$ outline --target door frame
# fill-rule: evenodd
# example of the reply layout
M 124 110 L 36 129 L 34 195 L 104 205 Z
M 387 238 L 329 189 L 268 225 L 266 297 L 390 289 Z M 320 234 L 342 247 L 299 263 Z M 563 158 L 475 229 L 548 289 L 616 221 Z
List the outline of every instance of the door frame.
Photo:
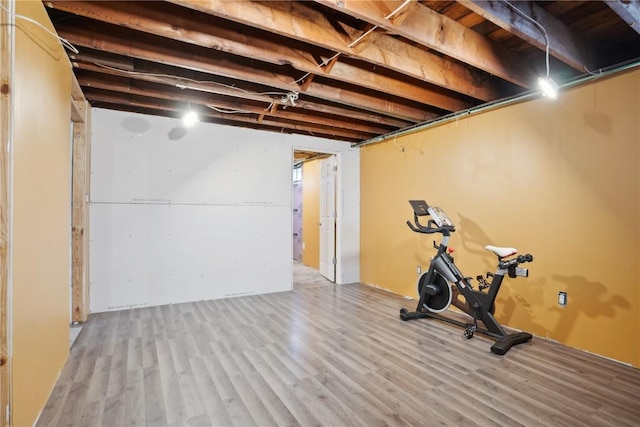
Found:
M 335 164 L 337 168 L 335 175 L 335 209 L 336 213 L 335 224 L 335 256 L 336 262 L 334 272 L 334 283 L 339 284 L 343 283 L 340 281 L 342 268 L 341 246 L 340 242 L 341 230 L 338 225 L 342 220 L 342 200 L 340 196 L 341 192 L 342 178 L 342 152 L 335 150 L 297 146 L 293 144 L 291 154 L 291 166 L 293 167 L 295 160 L 294 151 L 304 151 L 335 156 Z M 293 246 L 293 234 L 290 232 L 291 240 L 291 249 Z M 293 206 L 293 190 L 291 193 L 291 206 Z M 293 184 L 293 177 L 291 174 L 291 189 Z M 305 191 L 303 186 L 303 193 Z M 293 215 L 293 210 L 291 214 Z
M 337 214 L 337 159 L 335 155 L 331 155 L 327 158 L 320 159 L 320 192 L 319 196 L 320 216 L 319 255 L 320 253 L 320 272 L 324 277 L 333 282 L 336 281 L 337 260 L 336 239 L 338 219 Z M 328 200 L 324 185 L 328 181 L 331 185 L 330 194 Z M 324 168 L 328 166 L 330 169 L 330 177 L 327 181 Z M 325 215 L 324 208 L 331 207 L 331 212 L 329 216 Z M 329 222 L 328 231 L 325 222 Z M 327 230 L 331 237 L 327 238 Z M 330 206 L 326 204 L 330 202 Z

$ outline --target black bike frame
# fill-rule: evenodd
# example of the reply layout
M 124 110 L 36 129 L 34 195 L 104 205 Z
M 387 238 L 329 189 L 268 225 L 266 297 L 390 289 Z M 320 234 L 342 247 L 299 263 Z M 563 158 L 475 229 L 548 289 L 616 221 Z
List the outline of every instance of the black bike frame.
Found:
M 455 284 L 458 290 L 463 294 L 467 301 L 470 310 L 464 310 L 467 314 L 480 321 L 485 325 L 486 330 L 477 329 L 480 332 L 498 338 L 507 336 L 507 334 L 496 320 L 490 311 L 492 307 L 504 277 L 506 270 L 498 269 L 493 276 L 488 292 L 484 293 L 474 290 L 460 271 L 455 265 L 452 257 L 447 252 L 447 245 L 440 243 L 437 254 L 433 259 L 430 264 L 426 279 L 426 283 L 433 283 L 436 273 L 440 274 L 449 282 Z M 423 305 L 428 297 L 425 286 L 418 302 L 418 310 L 426 310 Z M 454 321 L 451 323 L 458 323 Z

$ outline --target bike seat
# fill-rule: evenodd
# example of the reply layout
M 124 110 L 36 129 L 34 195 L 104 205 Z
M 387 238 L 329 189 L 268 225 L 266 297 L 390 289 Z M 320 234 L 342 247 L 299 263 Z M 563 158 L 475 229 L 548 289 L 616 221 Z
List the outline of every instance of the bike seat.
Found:
M 488 245 L 484 248 L 492 252 L 497 256 L 500 258 L 503 258 L 518 254 L 517 253 L 517 249 L 509 247 L 500 247 L 489 245 Z

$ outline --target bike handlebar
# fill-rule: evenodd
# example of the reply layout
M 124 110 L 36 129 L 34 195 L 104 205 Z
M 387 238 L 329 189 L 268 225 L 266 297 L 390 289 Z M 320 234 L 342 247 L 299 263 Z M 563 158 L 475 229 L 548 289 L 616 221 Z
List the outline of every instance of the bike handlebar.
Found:
M 455 226 L 448 226 L 434 227 L 435 223 L 433 220 L 429 220 L 426 227 L 420 223 L 418 219 L 414 214 L 414 225 L 409 221 L 406 222 L 410 229 L 415 232 L 427 234 L 440 233 L 446 236 L 450 235 L 450 233 L 455 231 Z

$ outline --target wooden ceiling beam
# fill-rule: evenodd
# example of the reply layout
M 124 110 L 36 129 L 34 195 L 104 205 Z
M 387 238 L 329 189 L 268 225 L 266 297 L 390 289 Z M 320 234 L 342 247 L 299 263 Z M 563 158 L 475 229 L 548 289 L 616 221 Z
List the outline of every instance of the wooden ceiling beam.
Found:
M 397 0 L 390 0 L 370 2 L 355 0 L 314 0 L 317 2 L 333 9 L 373 24 L 420 44 L 506 80 L 523 87 L 532 87 L 534 79 L 532 71 L 526 65 L 526 61 L 516 53 L 508 51 L 499 45 L 492 42 L 487 38 L 445 16 L 441 15 L 429 8 L 420 4 L 413 6 L 411 11 L 399 25 L 395 25 L 384 17 L 402 5 L 403 1 Z
M 150 2 L 109 2 L 47 1 L 48 7 L 107 23 L 113 23 L 135 30 L 191 44 L 277 65 L 288 64 L 302 72 L 317 73 L 320 69 L 314 59 L 313 54 L 299 47 L 290 47 L 264 37 L 254 36 L 249 32 L 240 31 L 220 25 L 213 25 L 193 15 L 183 16 L 165 10 Z M 448 111 L 457 111 L 471 107 L 470 102 L 432 90 L 427 87 L 378 73 L 368 71 L 346 63 L 337 62 L 325 76 L 342 82 L 366 87 L 372 90 L 383 92 L 390 91 L 400 98 L 408 99 Z
M 297 87 L 294 78 L 278 68 L 259 68 L 259 64 L 251 61 L 229 56 L 217 51 L 133 31 L 127 34 L 127 30 L 115 31 L 113 27 L 102 23 L 95 23 L 89 27 L 80 27 L 64 22 L 58 22 L 55 27 L 59 35 L 78 47 L 85 47 L 109 52 L 127 57 L 136 58 L 232 78 L 278 88 L 285 91 L 294 91 Z M 305 94 L 314 97 L 394 117 L 415 123 L 435 118 L 439 115 L 413 105 L 396 102 L 381 94 L 383 98 L 358 90 L 318 83 L 314 81 L 309 86 Z
M 550 54 L 575 69 L 582 73 L 593 68 L 593 63 L 589 56 L 590 49 L 587 42 L 562 22 L 546 11 L 532 2 L 510 1 L 511 7 L 503 2 L 498 1 L 474 0 L 458 0 L 461 4 L 484 18 L 544 51 L 546 50 L 547 40 L 540 26 L 548 36 L 549 50 Z M 531 19 L 524 18 L 523 14 Z M 538 25 L 531 21 L 536 21 Z M 513 8 L 517 8 L 518 12 Z
M 610 0 L 605 2 L 608 6 L 630 26 L 634 30 L 640 35 L 640 1 L 636 0 L 635 1 L 623 0 Z
M 246 115 L 236 115 L 232 116 L 228 114 L 220 113 L 210 109 L 204 109 L 198 112 L 201 117 L 206 117 L 214 119 L 221 119 L 232 122 L 245 123 L 261 124 L 267 126 L 286 129 L 294 129 L 312 134 L 321 133 L 325 135 L 338 136 L 358 140 L 365 140 L 371 136 L 369 134 L 355 131 L 333 128 L 290 121 L 277 121 L 266 117 L 259 123 L 257 117 Z M 101 102 L 139 108 L 146 108 L 183 113 L 182 104 L 161 99 L 150 98 L 138 95 L 105 91 L 98 89 L 87 88 L 85 94 L 88 99 L 93 102 Z
M 230 81 L 221 85 L 203 82 L 206 77 L 191 71 L 182 69 L 176 74 L 177 69 L 161 64 L 145 63 L 145 72 L 134 72 L 136 80 L 162 84 L 177 87 L 175 82 L 188 82 L 184 89 L 200 91 L 206 93 L 223 95 L 267 103 L 280 100 L 283 95 L 278 96 L 261 94 L 268 91 L 276 94 L 279 90 L 261 87 L 241 82 Z M 296 103 L 298 108 L 304 109 L 309 111 L 371 123 L 380 126 L 386 126 L 390 128 L 402 128 L 410 125 L 409 122 L 377 115 L 337 105 L 324 104 L 300 99 Z M 100 62 L 100 58 L 91 58 L 90 62 L 86 62 L 82 54 L 76 56 L 73 64 L 76 69 L 124 77 L 132 77 L 131 71 L 117 70 L 112 67 L 106 68 L 95 64 Z
M 213 123 L 224 126 L 233 126 L 252 129 L 279 133 L 309 135 L 309 132 L 298 129 L 287 128 L 263 125 L 257 122 L 255 123 L 236 122 L 219 118 L 210 118 L 204 115 L 199 121 L 207 123 Z M 180 120 L 183 112 L 170 110 L 141 107 L 132 108 L 114 103 L 102 102 L 98 102 L 98 108 L 103 108 L 120 111 L 133 112 L 150 115 L 161 116 Z M 352 143 L 361 141 L 361 139 L 338 136 L 316 132 L 313 136 Z
M 366 125 L 352 121 L 338 120 L 315 115 L 301 113 L 296 107 L 277 108 L 277 103 L 273 103 L 273 108 L 269 108 L 271 104 L 260 105 L 255 102 L 243 102 L 239 99 L 220 96 L 212 96 L 197 91 L 163 87 L 155 83 L 142 82 L 114 76 L 98 75 L 94 73 L 82 73 L 78 77 L 81 86 L 137 95 L 159 99 L 178 101 L 193 105 L 198 104 L 204 107 L 214 106 L 220 109 L 245 111 L 257 115 L 264 115 L 294 121 L 311 123 L 332 128 L 350 129 L 374 135 L 388 132 L 392 129 Z
M 349 44 L 358 37 L 360 30 L 346 28 L 342 26 L 342 31 L 338 31 L 335 24 L 321 13 L 305 6 L 303 2 L 258 2 L 246 0 L 227 1 L 223 0 L 170 0 L 170 2 L 229 20 L 258 28 L 300 41 L 311 44 L 386 68 L 422 81 L 484 101 L 498 99 L 503 95 L 491 79 L 478 79 L 469 68 L 381 32 L 371 32 L 366 42 L 349 49 Z M 405 8 L 406 13 L 398 17 L 398 24 L 410 14 L 412 6 Z M 350 39 L 345 38 L 344 32 L 348 32 Z
M 181 88 L 199 91 L 205 93 L 229 96 L 256 101 L 269 103 L 279 98 L 274 95 L 261 94 L 258 90 L 254 91 L 228 85 L 218 85 L 201 81 L 194 81 L 187 77 L 189 70 L 181 70 L 180 75 L 176 75 L 175 68 L 158 64 L 153 68 L 156 70 L 162 70 L 162 73 L 157 73 L 153 71 L 140 72 L 117 69 L 113 67 L 103 67 L 99 59 L 86 59 L 81 55 L 75 55 L 72 63 L 75 69 L 95 72 L 103 74 L 132 78 L 143 81 L 167 85 L 171 87 Z M 279 90 L 272 93 L 280 92 L 284 96 L 285 92 Z

